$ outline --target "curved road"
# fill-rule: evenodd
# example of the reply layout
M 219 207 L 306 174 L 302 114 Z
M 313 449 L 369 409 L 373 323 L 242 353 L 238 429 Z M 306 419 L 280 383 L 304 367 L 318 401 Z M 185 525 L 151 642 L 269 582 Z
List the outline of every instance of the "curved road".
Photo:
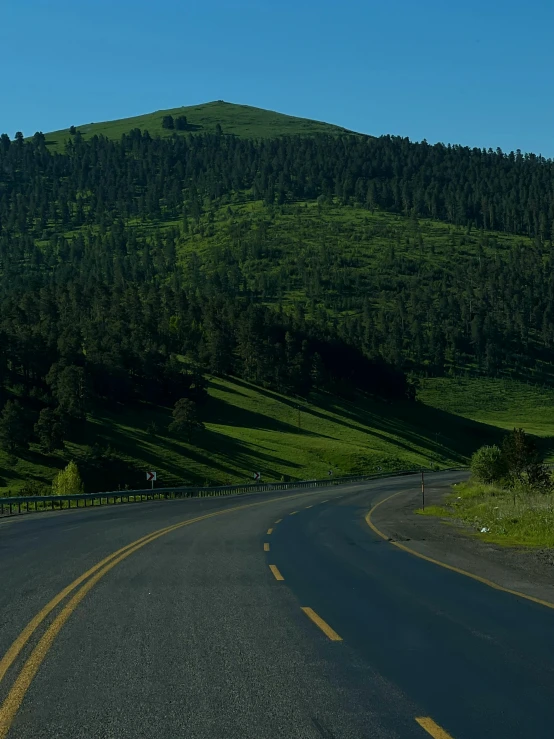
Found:
M 371 506 L 396 490 L 419 490 L 419 478 L 412 476 L 319 490 L 151 503 L 28 516 L 0 522 L 0 739 L 154 739 L 278 739 L 449 739 L 550 739 L 554 734 L 554 611 L 490 587 L 417 558 L 388 544 L 369 528 L 364 518 Z M 463 473 L 438 473 L 428 477 L 434 488 L 463 478 Z M 61 592 L 85 574 L 69 593 Z

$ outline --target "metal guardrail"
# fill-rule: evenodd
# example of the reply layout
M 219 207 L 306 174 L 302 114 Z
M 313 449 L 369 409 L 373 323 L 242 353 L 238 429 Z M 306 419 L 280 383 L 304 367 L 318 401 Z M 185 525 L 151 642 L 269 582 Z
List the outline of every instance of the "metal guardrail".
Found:
M 354 482 L 420 473 L 454 471 L 468 469 L 460 467 L 440 470 L 416 469 L 391 473 L 389 472 L 333 478 L 316 479 L 304 481 L 233 485 L 209 487 L 180 487 L 137 490 L 131 490 L 63 495 L 0 497 L 0 516 L 22 514 L 41 511 L 58 510 L 65 508 L 80 508 L 108 504 L 115 504 L 197 497 L 217 497 L 225 495 L 265 492 L 282 490 L 332 486 Z

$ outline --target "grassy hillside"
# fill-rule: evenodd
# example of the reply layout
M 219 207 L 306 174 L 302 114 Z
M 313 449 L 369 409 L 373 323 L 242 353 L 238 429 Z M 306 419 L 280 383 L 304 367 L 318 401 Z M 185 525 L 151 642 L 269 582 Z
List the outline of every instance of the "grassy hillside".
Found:
M 554 390 L 541 390 L 542 384 L 553 386 L 554 308 L 548 276 L 552 271 L 554 230 L 548 216 L 549 170 L 545 164 L 448 148 L 409 144 L 394 137 L 338 139 L 346 129 L 222 101 L 115 121 L 77 126 L 86 140 L 98 133 L 115 140 L 136 127 L 166 138 L 162 143 L 138 135 L 119 148 L 103 143 L 77 145 L 61 157 L 48 156 L 41 135 L 23 146 L 4 141 L 0 156 L 6 176 L 2 182 L 1 292 L 0 332 L 6 339 L 0 359 L 0 389 L 9 422 L 13 397 L 37 412 L 41 404 L 68 413 L 65 397 L 82 398 L 79 372 L 95 387 L 91 416 L 81 432 L 69 427 L 65 454 L 44 456 L 34 444 L 38 433 L 31 429 L 25 441 L 4 433 L 4 447 L 18 451 L 15 457 L 0 451 L 0 491 L 20 491 L 30 480 L 45 486 L 70 457 L 78 458 L 89 490 L 143 485 L 145 468 L 157 469 L 161 485 L 243 481 L 259 470 L 266 479 L 319 477 L 333 465 L 336 474 L 466 462 L 472 451 L 516 424 L 539 436 L 548 455 L 554 434 L 549 415 Z M 210 381 L 209 400 L 200 412 L 207 428 L 190 446 L 167 434 L 171 409 L 147 405 L 146 399 L 179 397 L 147 390 L 165 383 L 174 358 L 185 356 L 204 373 L 227 373 L 293 394 L 311 392 L 309 401 L 298 401 L 235 379 Z M 387 369 L 424 378 L 419 403 L 383 404 L 358 394 L 349 403 L 320 391 L 343 388 L 356 376 L 356 387 L 377 397 L 390 397 L 366 367 L 345 381 L 328 360 L 340 357 L 336 347 L 355 347 L 356 357 L 378 359 Z M 119 405 L 119 381 L 145 402 L 114 414 L 101 410 Z M 162 129 L 162 117 L 186 115 L 188 131 Z M 46 135 L 48 151 L 62 150 L 70 130 Z M 167 138 L 218 130 L 238 140 L 196 136 L 190 141 Z M 314 138 L 266 142 L 264 138 L 286 135 L 314 134 Z M 60 367 L 49 373 L 59 360 L 70 365 L 68 377 L 59 385 Z M 540 204 L 531 207 L 519 191 L 541 193 Z M 24 160 L 29 180 L 14 176 Z M 499 195 L 488 208 L 489 189 Z M 521 184 L 517 192 L 508 188 L 512 180 Z M 349 369 L 357 363 L 334 362 Z
M 134 487 L 144 485 L 144 470 L 156 468 L 160 485 L 233 483 L 250 479 L 255 471 L 260 471 L 266 481 L 303 479 L 326 476 L 331 467 L 335 476 L 421 466 L 463 464 L 476 444 L 497 438 L 497 429 L 417 403 L 384 404 L 359 397 L 353 401 L 341 400 L 325 394 L 316 395 L 309 401 L 298 401 L 239 380 L 210 379 L 209 399 L 202 412 L 206 428 L 190 445 L 170 436 L 166 430 L 171 418 L 170 409 L 148 406 L 126 410 L 124 416 L 106 413 L 91 419 L 81 443 L 68 443 L 64 455 L 43 456 L 36 446 L 16 459 L 0 451 L 0 494 L 20 493 L 26 482 L 33 481 L 46 486 L 71 455 L 79 461 L 88 491 L 116 488 L 128 484 Z M 112 462 L 100 470 L 94 463 L 94 454 L 106 449 Z
M 227 380 L 210 378 L 208 403 L 201 409 L 206 428 L 190 445 L 166 433 L 171 417 L 170 409 L 145 405 L 124 411 L 124 415 L 105 413 L 90 419 L 86 437 L 79 443 L 67 443 L 65 453 L 51 456 L 42 455 L 36 446 L 16 459 L 0 451 L 0 495 L 20 493 L 30 481 L 47 487 L 55 473 L 72 456 L 79 462 L 88 491 L 143 486 L 145 469 L 157 469 L 160 485 L 236 483 L 250 479 L 256 470 L 268 481 L 325 477 L 331 467 L 335 476 L 412 467 L 464 465 L 473 451 L 481 445 L 500 441 L 503 432 L 519 425 L 538 437 L 547 459 L 554 460 L 554 391 L 513 381 L 476 378 L 433 378 L 422 381 L 418 403 L 380 403 L 359 396 L 351 401 L 317 393 L 308 401 L 293 399 L 237 379 Z M 100 468 L 93 459 L 98 452 L 106 452 L 111 461 Z
M 554 389 L 550 387 L 542 387 L 505 379 L 487 378 L 460 378 L 455 379 L 447 378 L 434 378 L 423 381 L 419 396 L 422 402 L 433 406 L 449 414 L 469 419 L 505 430 L 521 427 L 540 438 L 544 449 L 550 459 L 554 459 Z
M 124 134 L 135 128 L 148 131 L 153 136 L 187 135 L 191 133 L 215 133 L 217 123 L 222 127 L 223 133 L 244 138 L 266 138 L 287 135 L 339 134 L 352 133 L 346 129 L 335 125 L 287 115 L 250 106 L 234 104 L 222 101 L 215 101 L 209 103 L 158 111 L 144 115 L 111 121 L 75 125 L 85 139 L 95 135 L 103 135 L 111 139 L 118 139 Z M 163 115 L 186 116 L 190 127 L 184 131 L 175 131 L 162 128 Z M 69 128 L 46 134 L 46 144 L 53 150 L 63 147 L 63 143 L 70 137 Z
M 288 290 L 295 301 L 301 292 L 308 300 L 316 291 L 313 276 L 319 272 L 321 294 L 325 293 L 326 275 L 331 271 L 334 276 L 342 271 L 346 285 L 341 297 L 350 294 L 359 299 L 371 272 L 389 270 L 394 259 L 395 279 L 407 279 L 417 271 L 422 272 L 440 269 L 442 273 L 453 273 L 463 263 L 476 256 L 479 246 L 483 246 L 483 256 L 507 258 L 515 244 L 533 245 L 531 239 L 506 233 L 472 230 L 430 219 L 415 219 L 377 209 L 371 210 L 353 205 L 341 205 L 335 202 L 321 204 L 314 200 L 301 203 L 287 204 L 269 211 L 261 201 L 231 204 L 205 214 L 189 233 L 181 235 L 180 245 L 183 265 L 187 265 L 187 256 L 193 251 L 202 256 L 213 271 L 218 270 L 225 250 L 233 250 L 235 241 L 240 239 L 241 245 L 260 244 L 257 254 L 242 258 L 242 249 L 235 252 L 250 290 L 257 292 L 285 267 L 290 276 Z M 153 226 L 136 224 L 140 231 L 148 231 Z M 386 299 L 385 295 L 376 296 L 376 302 Z M 166 225 L 179 226 L 178 221 Z

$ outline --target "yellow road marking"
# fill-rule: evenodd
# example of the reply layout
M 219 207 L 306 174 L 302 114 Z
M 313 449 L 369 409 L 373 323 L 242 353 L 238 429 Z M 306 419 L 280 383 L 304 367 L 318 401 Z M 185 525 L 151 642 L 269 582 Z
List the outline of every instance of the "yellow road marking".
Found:
M 54 620 L 40 640 L 25 663 L 0 709 L 0 739 L 5 739 L 14 718 L 30 685 L 55 638 L 69 617 L 84 597 L 105 574 L 121 561 L 150 542 L 154 538 L 162 536 L 168 532 L 163 531 L 155 536 L 131 548 L 107 564 L 104 568 L 100 570 L 79 589 Z
M 342 638 L 322 619 L 309 607 L 302 607 L 302 611 L 325 633 L 330 640 L 335 641 L 342 641 Z
M 279 519 L 275 521 L 275 524 L 277 524 L 281 522 L 282 520 L 283 519 Z
M 492 581 L 480 576 L 448 564 L 420 553 L 398 542 L 392 541 L 381 531 L 375 525 L 370 518 L 376 509 L 394 497 L 406 491 L 401 491 L 386 498 L 378 503 L 369 511 L 365 517 L 366 522 L 371 529 L 380 537 L 399 549 L 419 558 L 477 581 L 492 588 L 536 603 L 554 610 L 554 603 L 548 602 L 522 592 L 504 587 Z
M 416 717 L 415 720 L 423 729 L 435 739 L 452 739 L 454 738 L 439 726 L 429 717 Z
M 69 617 L 84 597 L 100 579 L 116 565 L 128 556 L 152 541 L 179 528 L 216 516 L 222 515 L 238 510 L 272 503 L 287 497 L 294 498 L 317 493 L 300 493 L 294 496 L 282 496 L 278 498 L 238 506 L 210 513 L 154 531 L 114 552 L 91 568 L 56 595 L 26 626 L 10 647 L 0 662 L 0 682 L 32 635 L 52 610 L 87 578 L 93 575 L 76 593 L 53 621 L 26 661 L 0 709 L 0 739 L 5 739 L 12 722 L 31 683 L 55 638 Z M 277 579 L 284 579 L 275 567 Z
M 272 534 L 273 530 L 273 528 L 270 528 L 267 530 L 267 534 L 270 535 Z
M 275 565 L 269 565 L 269 567 L 274 576 L 276 580 L 280 581 L 284 581 L 284 577 L 283 577 L 278 569 Z
M 304 507 L 307 509 L 311 508 L 312 506 L 313 508 L 313 504 L 309 506 Z
M 298 513 L 298 511 L 294 511 L 288 514 L 289 515 L 294 515 Z
M 34 632 L 54 608 L 70 593 L 76 588 L 86 579 L 100 569 L 111 560 L 142 541 L 150 540 L 152 533 L 145 536 L 109 555 L 72 582 L 43 607 L 39 613 L 30 621 L 13 643 L 0 661 L 0 683 L 9 668 Z
M 324 504 L 322 503 L 328 502 L 329 499 L 325 499 L 325 500 L 319 502 L 319 504 Z
M 264 551 L 266 552 L 270 551 L 270 547 L 269 543 L 265 542 L 264 545 Z

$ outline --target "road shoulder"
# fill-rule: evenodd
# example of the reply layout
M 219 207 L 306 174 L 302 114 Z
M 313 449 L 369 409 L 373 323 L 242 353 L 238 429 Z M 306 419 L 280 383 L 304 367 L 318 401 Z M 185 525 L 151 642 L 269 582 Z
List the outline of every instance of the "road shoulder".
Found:
M 513 590 L 554 604 L 554 551 L 549 549 L 535 549 L 520 547 L 506 547 L 484 541 L 473 536 L 468 528 L 450 519 L 444 520 L 431 516 L 422 516 L 413 512 L 422 504 L 419 497 L 412 489 L 392 497 L 377 507 L 371 516 L 371 521 L 386 537 L 422 555 L 488 580 L 506 589 Z M 426 505 L 443 505 L 445 497 L 451 490 L 450 485 L 432 486 L 426 490 Z

